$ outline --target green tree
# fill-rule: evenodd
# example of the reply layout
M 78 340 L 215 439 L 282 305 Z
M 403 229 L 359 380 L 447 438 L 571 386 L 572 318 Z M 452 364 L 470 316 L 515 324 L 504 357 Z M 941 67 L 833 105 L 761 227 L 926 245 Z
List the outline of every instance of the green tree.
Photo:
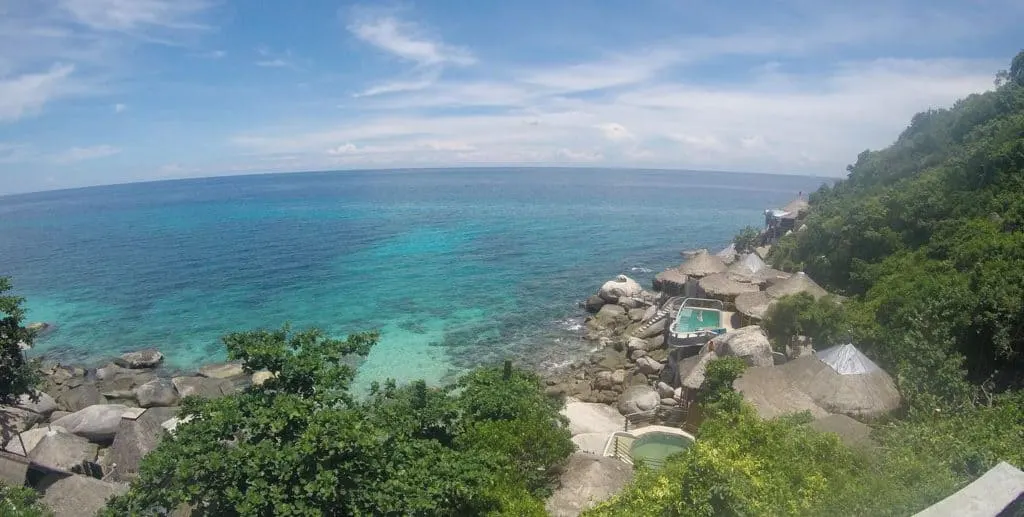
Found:
M 24 317 L 23 298 L 7 294 L 11 289 L 10 279 L 0 276 L 0 403 L 10 403 L 23 394 L 33 394 L 33 389 L 40 380 L 40 375 L 34 361 L 27 361 L 21 348 L 21 344 L 31 345 L 34 338 L 34 332 L 23 325 Z
M 0 517 L 49 517 L 53 515 L 51 511 L 38 501 L 39 495 L 34 491 L 25 487 L 12 487 L 0 482 Z
M 422 380 L 399 388 L 393 381 L 373 385 L 367 398 L 358 399 L 348 392 L 354 372 L 343 360 L 348 354 L 364 355 L 377 340 L 377 334 L 355 334 L 344 340 L 330 339 L 315 330 L 296 332 L 287 329 L 238 333 L 224 337 L 231 359 L 241 359 L 247 370 L 267 369 L 277 374 L 272 380 L 238 394 L 214 400 L 185 399 L 181 416 L 192 418 L 144 459 L 138 479 L 127 494 L 112 501 L 107 515 L 146 515 L 188 504 L 212 515 L 504 515 L 538 509 L 539 497 L 548 492 L 555 466 L 572 451 L 572 442 L 554 403 L 546 399 L 537 377 L 517 370 L 482 369 L 462 378 L 457 385 L 431 389 Z
M 760 236 L 760 231 L 756 228 L 752 226 L 747 226 L 739 231 L 733 238 L 733 243 L 737 252 L 742 253 L 750 253 L 758 243 Z
M 792 336 L 802 335 L 810 337 L 816 345 L 830 346 L 848 337 L 850 332 L 844 309 L 832 296 L 817 299 L 806 293 L 799 293 L 780 298 L 770 306 L 765 315 L 762 325 L 768 334 L 776 350 L 783 350 Z

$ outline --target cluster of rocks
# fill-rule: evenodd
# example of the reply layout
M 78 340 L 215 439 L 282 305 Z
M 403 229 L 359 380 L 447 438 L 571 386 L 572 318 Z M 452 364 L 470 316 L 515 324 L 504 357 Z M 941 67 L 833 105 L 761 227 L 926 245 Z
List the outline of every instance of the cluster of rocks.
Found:
M 206 365 L 194 375 L 173 376 L 160 368 L 163 356 L 158 350 L 142 350 L 124 354 L 105 366 L 93 369 L 61 365 L 52 361 L 44 362 L 41 368 L 45 380 L 34 398 L 24 394 L 14 405 L 0 406 L 4 450 L 0 479 L 12 485 L 28 485 L 42 493 L 42 500 L 58 515 L 90 515 L 95 513 L 111 495 L 122 493 L 137 474 L 142 457 L 155 448 L 166 432 L 172 432 L 180 422 L 177 418 L 179 400 L 190 395 L 212 398 L 230 394 L 252 383 L 260 384 L 272 376 L 269 372 L 246 373 L 238 362 Z
M 603 284 L 597 294 L 588 298 L 582 305 L 592 315 L 586 319 L 584 337 L 595 344 L 597 348 L 588 360 L 577 364 L 568 372 L 548 379 L 549 392 L 569 396 L 581 401 L 615 405 L 623 415 L 655 410 L 661 407 L 673 407 L 678 404 L 681 391 L 673 388 L 666 367 L 669 353 L 665 346 L 665 327 L 667 319 L 654 320 L 658 314 L 659 293 L 647 292 L 635 281 L 624 275 Z

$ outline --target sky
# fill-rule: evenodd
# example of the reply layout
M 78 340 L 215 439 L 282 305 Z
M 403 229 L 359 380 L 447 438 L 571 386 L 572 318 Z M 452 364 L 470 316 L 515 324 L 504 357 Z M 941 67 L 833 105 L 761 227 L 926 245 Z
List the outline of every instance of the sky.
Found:
M 250 173 L 342 169 L 517 165 L 670 168 L 841 176 L 860 150 L 882 148 L 895 139 L 916 111 L 948 106 L 960 97 L 993 88 L 993 77 L 1021 49 L 1024 2 L 1017 0 L 747 0 L 724 2 L 689 0 L 574 0 L 345 2 L 313 0 L 0 0 L 0 194 L 148 180 Z

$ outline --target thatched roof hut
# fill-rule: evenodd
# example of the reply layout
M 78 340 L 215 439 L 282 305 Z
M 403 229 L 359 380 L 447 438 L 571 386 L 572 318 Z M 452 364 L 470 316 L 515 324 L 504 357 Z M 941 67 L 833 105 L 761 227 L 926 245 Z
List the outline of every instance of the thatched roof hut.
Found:
M 664 292 L 670 295 L 678 295 L 683 293 L 688 278 L 677 268 L 669 268 L 655 275 L 653 283 L 655 290 Z
M 892 378 L 851 344 L 844 344 L 820 351 L 813 355 L 799 358 L 776 367 L 785 373 L 796 388 L 811 397 L 818 405 L 831 412 L 857 417 L 878 417 L 899 407 L 901 399 Z
M 727 267 L 720 257 L 709 254 L 707 250 L 700 250 L 692 256 L 679 267 L 679 271 L 683 274 L 692 277 L 701 278 L 716 273 L 720 273 L 726 271 Z
M 759 287 L 755 284 L 741 282 L 733 279 L 726 273 L 715 273 L 702 278 L 699 282 L 700 287 L 708 297 L 717 298 L 724 298 L 731 300 L 740 294 L 759 291 Z
M 770 297 L 765 291 L 743 293 L 737 296 L 734 302 L 737 311 L 745 316 L 759 320 L 763 319 L 770 305 L 774 302 L 774 298 Z
M 727 265 L 734 263 L 737 259 L 738 254 L 735 247 L 735 243 L 731 243 L 731 244 L 717 253 L 715 254 Z
M 739 257 L 740 258 L 730 265 L 726 273 L 732 279 L 741 282 L 753 283 L 754 278 L 759 272 L 767 267 L 763 260 L 755 254 L 751 253 L 747 253 Z
M 790 278 L 793 274 L 769 267 L 765 267 L 755 274 L 752 279 L 752 283 L 755 283 L 761 286 L 771 286 L 776 284 L 783 280 Z
M 816 403 L 811 397 L 797 388 L 780 367 L 769 366 L 747 368 L 740 377 L 735 380 L 733 384 L 734 389 L 742 394 L 745 400 L 752 405 L 760 416 L 767 419 L 804 411 L 808 411 L 813 418 L 821 418 L 830 415 L 827 411 Z
M 826 290 L 821 287 L 803 272 L 799 272 L 785 279 L 766 289 L 767 294 L 774 298 L 779 298 L 783 296 L 795 294 L 803 292 L 810 294 L 816 299 L 826 296 L 828 294 Z

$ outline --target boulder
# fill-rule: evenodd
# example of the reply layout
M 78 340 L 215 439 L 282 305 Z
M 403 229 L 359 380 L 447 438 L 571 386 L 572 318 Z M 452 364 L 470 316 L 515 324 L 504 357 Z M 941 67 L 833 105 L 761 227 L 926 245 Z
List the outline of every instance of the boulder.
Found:
M 646 338 L 651 338 L 663 334 L 665 331 L 669 318 L 666 317 L 656 322 L 642 331 L 637 333 L 635 337 Z
M 219 379 L 227 379 L 244 375 L 245 372 L 241 363 L 232 362 L 227 363 L 209 364 L 199 369 L 199 375 L 203 377 Z
M 735 330 L 714 338 L 711 344 L 705 346 L 709 350 L 713 350 L 718 357 L 734 356 L 742 358 L 751 366 L 774 366 L 774 360 L 771 345 L 763 329 L 755 324 Z
M 628 310 L 638 309 L 643 310 L 642 308 L 645 307 L 645 303 L 642 301 L 637 299 L 625 297 L 620 297 L 617 304 Z M 640 317 L 642 318 L 642 312 Z
M 28 394 L 24 394 L 19 397 L 16 405 L 21 408 L 39 414 L 45 418 L 58 409 L 58 403 L 48 394 L 37 390 L 35 393 L 36 400 L 34 402 Z
M 596 313 L 607 303 L 601 296 L 597 295 L 591 295 L 583 304 L 583 308 L 591 313 Z
M 98 381 L 109 380 L 119 375 L 124 375 L 134 373 L 125 368 L 123 368 L 113 363 L 111 363 L 97 369 L 95 373 L 95 376 Z
M 623 275 L 619 275 L 616 279 L 609 281 L 602 285 L 598 294 L 603 299 L 610 303 L 617 303 L 620 298 L 626 298 L 640 295 L 642 291 L 642 287 L 635 281 Z
M 612 304 L 606 304 L 597 312 L 596 319 L 603 321 L 608 321 L 626 316 L 626 309 L 618 305 Z
M 630 360 L 635 362 L 639 360 L 641 357 L 645 357 L 648 353 L 644 350 L 634 349 L 629 354 Z
M 51 426 L 52 427 L 38 427 L 21 432 L 19 436 L 14 436 L 6 445 L 5 450 L 12 453 L 23 456 L 27 456 L 45 435 L 52 430 L 61 430 L 67 432 L 63 428 Z
M 130 352 L 123 354 L 113 362 L 117 365 L 125 368 L 134 369 L 151 368 L 155 367 L 162 361 L 164 357 L 162 353 L 155 349 L 146 349 L 144 350 Z
M 50 414 L 49 421 L 51 423 L 72 413 L 68 411 L 58 410 Z
M 644 314 L 642 320 L 643 321 L 647 321 L 653 318 L 657 313 L 658 307 L 654 305 L 651 305 L 644 310 Z
M 664 382 L 657 382 L 656 389 L 659 395 L 662 399 L 669 398 L 673 398 L 675 393 L 675 389 L 670 385 Z
M 665 338 L 664 333 L 660 333 L 657 335 L 646 339 L 649 345 L 648 351 L 650 351 L 664 348 L 665 344 Z
M 105 505 L 107 500 L 115 495 L 121 495 L 127 491 L 127 485 L 111 483 L 90 477 L 77 475 L 64 476 L 56 475 L 46 476 L 36 487 L 43 493 L 41 502 L 51 509 L 56 517 L 79 517 L 89 515 L 96 515 Z
M 559 482 L 559 487 L 546 502 L 545 509 L 552 517 L 576 517 L 586 510 L 613 496 L 629 483 L 633 476 L 633 467 L 617 459 L 583 452 L 576 452 L 570 456 L 562 470 Z
M 649 348 L 649 342 L 641 338 L 633 337 L 629 337 L 627 341 L 627 351 L 641 350 L 646 352 Z
M 660 404 L 660 398 L 657 391 L 646 385 L 634 385 L 626 389 L 619 397 L 617 407 L 619 411 L 622 415 L 629 415 L 635 413 L 653 410 Z
M 669 397 L 670 398 L 662 398 L 659 403 L 663 406 L 673 407 L 677 405 L 677 401 L 673 398 Z
M 42 419 L 41 415 L 18 407 L 10 406 L 0 406 L 0 438 L 4 444 L 8 443 L 18 433 L 29 429 Z
M 53 425 L 63 427 L 72 433 L 97 443 L 107 443 L 113 440 L 116 433 L 122 416 L 129 408 L 123 405 L 115 404 L 101 404 L 87 407 L 56 420 Z
M 212 378 L 206 377 L 174 377 L 171 381 L 181 398 L 193 395 L 203 398 L 216 398 L 233 393 L 236 388 L 231 381 L 227 379 Z
M 98 446 L 85 439 L 58 428 L 49 430 L 32 449 L 29 455 L 32 460 L 39 464 L 67 471 L 79 466 L 85 461 L 93 462 L 97 459 Z
M 273 372 L 262 370 L 253 373 L 251 377 L 251 382 L 253 386 L 260 386 L 266 382 L 266 381 L 276 377 L 277 376 Z
M 663 364 L 648 356 L 644 356 L 637 360 L 637 367 L 639 371 L 645 375 L 655 375 L 660 373 L 664 366 Z
M 132 392 L 135 388 L 152 380 L 157 378 L 156 375 L 149 370 L 143 369 L 129 369 L 116 367 L 117 369 L 108 374 L 106 378 L 97 382 L 97 387 L 103 392 Z
M 91 384 L 84 384 L 64 392 L 59 395 L 57 400 L 61 406 L 72 412 L 78 411 L 92 405 L 108 403 L 106 399 L 95 385 Z
M 618 386 L 624 383 L 626 379 L 626 371 L 623 369 L 618 369 L 611 373 L 611 381 L 613 389 Z
M 634 308 L 629 310 L 627 314 L 631 321 L 637 322 L 642 320 L 644 313 L 644 309 L 640 308 Z
M 149 408 L 136 419 L 122 418 L 115 438 L 109 450 L 105 461 L 112 466 L 112 478 L 118 481 L 128 482 L 137 477 L 140 462 L 142 458 L 157 446 L 165 431 L 162 426 L 164 422 L 174 418 L 178 411 L 176 407 Z
M 140 407 L 144 408 L 148 408 L 156 406 L 173 406 L 177 404 L 178 400 L 178 395 L 172 382 L 166 379 L 154 379 L 138 387 L 134 391 L 134 396 L 138 401 Z
M 612 372 L 608 371 L 602 371 L 597 373 L 591 383 L 592 390 L 606 390 L 611 388 L 613 383 L 612 378 Z

